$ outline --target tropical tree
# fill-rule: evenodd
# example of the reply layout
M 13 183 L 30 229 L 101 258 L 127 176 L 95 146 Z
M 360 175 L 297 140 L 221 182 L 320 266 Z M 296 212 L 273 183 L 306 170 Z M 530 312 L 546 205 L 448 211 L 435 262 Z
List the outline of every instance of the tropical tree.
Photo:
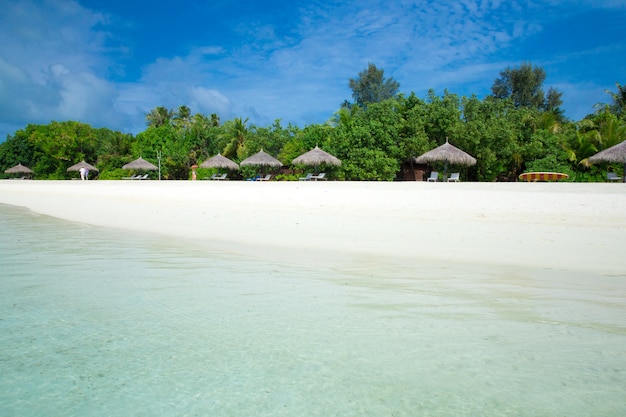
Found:
M 390 181 L 396 178 L 403 162 L 414 156 L 416 151 L 427 147 L 428 140 L 422 130 L 415 131 L 406 128 L 406 122 L 407 110 L 404 105 L 406 100 L 399 98 L 394 98 L 378 103 L 372 103 L 352 117 L 350 123 L 342 123 L 333 129 L 328 140 L 329 145 L 327 150 L 342 160 L 342 164 L 337 173 L 339 178 L 351 180 L 377 180 Z
M 191 112 L 190 108 L 182 104 L 172 115 L 172 121 L 175 126 L 180 129 L 187 129 L 189 126 L 192 120 Z
M 359 111 L 360 107 L 353 105 L 342 105 L 339 110 L 336 111 L 328 121 L 329 125 L 336 127 L 340 125 L 346 125 L 350 124 L 355 114 Z
M 613 92 L 609 90 L 604 91 L 611 96 L 611 103 L 607 104 L 599 103 L 593 106 L 597 108 L 597 113 L 600 113 L 604 111 L 607 111 L 616 115 L 622 118 L 626 118 L 626 86 L 622 86 L 621 84 L 616 82 L 617 91 Z
M 598 152 L 597 143 L 597 139 L 595 136 L 594 132 L 584 132 L 579 129 L 575 129 L 573 133 L 563 144 L 563 149 L 565 150 L 568 160 L 576 166 L 580 165 L 589 166 L 588 162 L 588 158 Z
M 547 95 L 543 88 L 543 84 L 546 77 L 546 71 L 541 67 L 536 67 L 529 63 L 523 63 L 519 68 L 515 67 L 514 68 L 508 67 L 504 70 L 500 72 L 500 76 L 495 80 L 492 86 L 492 93 L 494 97 L 502 99 L 510 98 L 517 107 L 529 107 L 549 111 L 554 111 L 560 115 L 562 112 L 559 107 L 562 103 L 561 96 L 563 94 L 554 88 L 549 88 Z
M 192 116 L 190 127 L 184 134 L 185 140 L 188 144 L 190 151 L 189 157 L 192 164 L 196 163 L 200 163 L 209 157 L 213 156 L 222 150 L 218 145 L 218 137 L 222 134 L 222 130 L 219 126 L 219 119 L 215 120 L 213 116 L 217 117 L 214 113 L 211 118 L 197 113 Z
M 251 152 L 256 152 L 261 149 L 272 155 L 278 155 L 286 144 L 291 141 L 293 137 L 299 130 L 299 128 L 290 124 L 286 127 L 282 127 L 280 119 L 276 119 L 272 125 L 267 127 L 251 126 L 248 132 L 248 136 L 246 139 L 246 149 Z
M 174 115 L 174 112 L 162 106 L 160 106 L 151 110 L 146 116 L 146 122 L 148 127 L 158 127 L 170 124 Z
M 221 141 L 226 141 L 226 144 L 223 150 L 222 154 L 227 157 L 231 158 L 235 157 L 242 160 L 245 156 L 245 152 L 246 138 L 249 132 L 246 125 L 248 122 L 248 118 L 244 119 L 238 117 L 230 121 L 226 122 L 224 126 L 225 132 L 220 137 Z
M 0 171 L 0 175 L 4 175 L 4 169 L 11 167 L 20 163 L 27 166 L 31 167 L 34 165 L 35 147 L 29 139 L 30 134 L 36 127 L 36 125 L 28 124 L 25 129 L 18 130 L 14 135 L 8 135 L 7 140 L 0 144 L 0 167 L 4 167 Z
M 369 63 L 368 68 L 359 73 L 358 77 L 349 80 L 349 85 L 353 92 L 353 97 L 355 102 L 358 106 L 365 107 L 369 104 L 380 102 L 395 96 L 399 90 L 400 84 L 392 78 L 384 78 L 384 69 L 378 69 L 373 63 Z

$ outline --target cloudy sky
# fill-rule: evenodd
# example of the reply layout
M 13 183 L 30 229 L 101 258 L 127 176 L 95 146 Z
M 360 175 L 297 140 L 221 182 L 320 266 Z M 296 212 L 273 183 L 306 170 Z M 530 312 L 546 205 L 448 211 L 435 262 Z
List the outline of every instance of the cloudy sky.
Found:
M 74 120 L 135 134 L 145 129 L 145 113 L 158 106 L 173 108 L 186 104 L 195 113 L 217 113 L 223 121 L 240 116 L 257 125 L 265 126 L 277 119 L 302 126 L 327 121 L 345 99 L 352 100 L 348 82 L 372 62 L 400 83 L 400 91 L 424 96 L 428 89 L 482 97 L 489 95 L 491 86 L 501 70 L 528 62 L 547 70 L 546 87 L 553 86 L 562 91 L 566 117 L 577 120 L 592 112 L 594 103 L 610 101 L 604 90 L 616 91 L 615 83 L 626 84 L 626 0 L 395 0 L 327 0 L 198 0 L 149 2 L 130 0 L 0 0 L 0 140 L 31 123 Z

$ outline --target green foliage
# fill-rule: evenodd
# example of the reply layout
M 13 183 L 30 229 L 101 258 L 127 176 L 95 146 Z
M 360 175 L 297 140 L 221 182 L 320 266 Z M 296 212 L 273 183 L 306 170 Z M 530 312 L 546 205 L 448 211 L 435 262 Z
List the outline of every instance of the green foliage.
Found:
M 354 150 L 351 154 L 351 158 L 342 164 L 342 169 L 339 178 L 346 180 L 381 180 L 390 181 L 394 180 L 399 168 L 399 162 L 395 159 L 388 156 L 381 150 L 362 148 Z
M 514 68 L 508 67 L 504 70 L 500 72 L 500 76 L 494 82 L 492 89 L 493 96 L 502 99 L 511 98 L 516 107 L 527 107 L 551 111 L 561 114 L 559 107 L 562 103 L 561 96 L 563 94 L 554 88 L 549 88 L 547 96 L 542 87 L 546 77 L 545 69 L 539 67 L 535 67 L 529 63 L 524 63 L 518 68 Z
M 114 169 L 102 170 L 98 176 L 99 181 L 100 180 L 119 180 L 130 175 L 128 170 L 125 170 L 121 168 L 112 168 Z
M 553 154 L 548 154 L 542 158 L 526 163 L 527 172 L 557 172 L 564 173 L 569 175 L 571 180 L 574 175 L 574 171 L 572 170 L 570 165 L 560 160 L 558 156 Z
M 67 179 L 77 174 L 66 172 L 68 167 L 84 159 L 100 169 L 99 179 L 117 179 L 130 175 L 122 166 L 140 156 L 156 164 L 161 156 L 162 179 L 190 179 L 192 165 L 201 163 L 218 152 L 238 162 L 262 149 L 281 160 L 294 174 L 254 167 L 242 167 L 241 171 L 229 173 L 229 177 L 245 179 L 267 172 L 273 172 L 277 180 L 294 181 L 314 169 L 304 166 L 289 166 L 294 158 L 318 146 L 342 160 L 341 167 L 320 167 L 331 179 L 390 181 L 397 179 L 403 164 L 450 139 L 451 143 L 477 158 L 477 165 L 472 167 L 449 167 L 449 171 L 462 169 L 467 180 L 490 181 L 514 181 L 520 173 L 533 170 L 566 172 L 573 181 L 604 181 L 606 168 L 621 173 L 622 166 L 588 166 L 589 156 L 624 140 L 626 136 L 626 122 L 619 108 L 624 90 L 618 83 L 618 93 L 612 96 L 614 102 L 598 109 L 596 113 L 574 123 L 564 120 L 559 111 L 560 93 L 550 89 L 546 95 L 541 88 L 545 75 L 543 70 L 526 64 L 518 69 L 507 68 L 494 85 L 494 96 L 483 98 L 458 96 L 445 90 L 441 96 L 430 89 L 425 97 L 397 94 L 397 82 L 383 77 L 383 72 L 371 64 L 352 84 L 358 105 L 345 104 L 325 124 L 311 124 L 301 128 L 290 125 L 284 127 L 278 119 L 268 126 L 249 125 L 248 119 L 238 118 L 222 123 L 217 115 L 192 114 L 191 109 L 182 105 L 176 111 L 157 106 L 146 117 L 149 127 L 135 136 L 93 127 L 76 121 L 52 122 L 47 125 L 28 125 L 0 144 L 0 163 L 2 170 L 20 163 L 33 168 L 38 179 Z M 198 179 L 208 177 L 216 170 L 198 168 Z M 443 165 L 433 164 L 433 168 L 442 171 Z
M 392 78 L 384 78 L 384 69 L 378 69 L 373 63 L 369 63 L 368 68 L 359 73 L 358 78 L 349 80 L 349 85 L 353 92 L 353 97 L 357 105 L 361 107 L 365 107 L 371 103 L 381 102 L 395 96 L 399 90 L 400 84 Z
M 169 125 L 172 121 L 173 115 L 174 117 L 174 112 L 164 107 L 160 106 L 153 109 L 146 115 L 146 122 L 148 127 L 159 127 Z
M 303 175 L 295 174 L 277 174 L 274 178 L 278 181 L 299 181 L 299 178 Z
M 5 167 L 0 172 L 0 178 L 9 178 L 10 176 L 4 173 L 4 169 L 9 168 L 21 163 L 21 164 L 32 168 L 36 161 L 34 157 L 35 155 L 35 148 L 29 140 L 29 133 L 36 127 L 33 125 L 29 125 L 23 130 L 19 130 L 12 136 L 10 135 L 4 143 L 0 144 L 0 167 Z
M 616 82 L 616 87 L 617 91 L 613 92 L 609 90 L 604 91 L 611 96 L 611 102 L 607 104 L 601 103 L 594 105 L 599 113 L 602 112 L 608 112 L 613 114 L 623 119 L 626 118 L 626 86 L 622 86 L 621 84 Z
M 285 128 L 281 126 L 280 120 L 275 120 L 271 126 L 265 127 L 252 126 L 249 131 L 246 141 L 246 152 L 244 156 L 247 157 L 257 152 L 262 149 L 269 154 L 274 156 L 278 155 L 277 159 L 282 160 L 280 154 L 287 144 L 293 142 L 294 136 L 300 130 L 296 127 L 291 125 Z

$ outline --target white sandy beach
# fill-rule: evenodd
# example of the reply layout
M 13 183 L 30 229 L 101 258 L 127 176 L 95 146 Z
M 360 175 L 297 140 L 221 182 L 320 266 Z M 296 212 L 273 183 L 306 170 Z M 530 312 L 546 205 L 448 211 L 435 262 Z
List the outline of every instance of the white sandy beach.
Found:
M 24 207 L 35 212 L 71 221 L 106 227 L 153 233 L 188 239 L 190 244 L 295 262 L 326 263 L 366 259 L 373 264 L 392 259 L 418 264 L 419 260 L 428 260 L 573 270 L 622 275 L 626 273 L 626 260 L 622 252 L 626 241 L 626 187 L 622 184 L 531 183 L 319 182 L 269 182 L 265 183 L 192 181 L 18 181 L 0 181 L 0 203 Z

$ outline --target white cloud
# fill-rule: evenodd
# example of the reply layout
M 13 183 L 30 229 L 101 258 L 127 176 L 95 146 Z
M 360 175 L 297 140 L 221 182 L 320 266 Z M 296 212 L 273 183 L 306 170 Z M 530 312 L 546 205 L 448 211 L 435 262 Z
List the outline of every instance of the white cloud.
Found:
M 232 104 L 229 99 L 218 91 L 213 89 L 209 89 L 197 86 L 191 88 L 189 95 L 191 99 L 191 108 L 197 108 L 196 112 L 199 112 L 203 114 L 210 114 L 215 113 L 219 115 L 228 114 L 232 114 Z
M 52 120 L 86 120 L 104 125 L 114 119 L 106 114 L 110 112 L 110 101 L 114 88 L 103 76 L 106 60 L 103 55 L 106 34 L 93 28 L 106 22 L 105 16 L 85 9 L 74 1 L 52 0 L 41 3 L 32 1 L 8 1 L 4 2 L 2 16 L 0 20 L 0 38 L 4 39 L 0 57 L 0 85 L 4 86 L 0 96 L 1 122 L 21 128 L 27 123 L 46 123 Z
M 85 8 L 72 0 L 5 0 L 6 5 L 0 18 L 0 38 L 6 41 L 0 51 L 0 126 L 14 125 L 21 129 L 26 123 L 46 123 L 53 119 L 72 119 L 137 133 L 145 127 L 145 114 L 156 106 L 176 107 L 187 104 L 193 112 L 218 113 L 223 121 L 235 116 L 249 117 L 254 124 L 270 123 L 276 118 L 301 124 L 325 121 L 345 99 L 351 99 L 348 81 L 372 62 L 401 83 L 401 91 L 422 94 L 431 87 L 439 93 L 445 88 L 461 94 L 486 94 L 501 69 L 517 63 L 518 56 L 512 53 L 521 40 L 541 32 L 545 24 L 567 12 L 572 13 L 584 10 L 590 0 L 581 0 L 568 7 L 571 2 L 543 0 L 534 1 L 462 0 L 458 2 L 402 0 L 398 2 L 368 0 L 338 3 L 317 1 L 292 7 L 288 28 L 274 26 L 275 22 L 260 15 L 246 16 L 242 13 L 227 41 L 210 33 L 200 40 L 186 39 L 189 50 L 179 49 L 175 53 L 163 48 L 161 56 L 131 67 L 129 57 L 139 52 L 128 49 L 133 43 L 113 40 L 119 18 Z M 575 89 L 595 87 L 597 83 L 579 84 L 554 77 L 571 100 L 587 99 Z M 138 74 L 135 78 L 118 81 L 108 78 L 126 73 Z M 606 1 L 601 7 L 623 8 L 618 1 Z M 563 66 L 570 58 L 563 56 Z

